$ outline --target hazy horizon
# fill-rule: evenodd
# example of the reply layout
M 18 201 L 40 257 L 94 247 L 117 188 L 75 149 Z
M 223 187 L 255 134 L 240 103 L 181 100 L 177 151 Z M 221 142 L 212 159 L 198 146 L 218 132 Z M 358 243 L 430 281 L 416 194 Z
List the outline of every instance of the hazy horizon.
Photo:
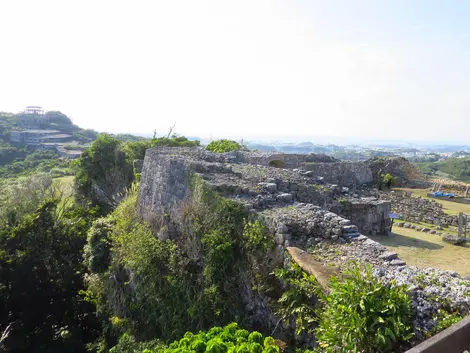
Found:
M 339 136 L 330 136 L 326 135 L 320 136 L 285 135 L 265 136 L 255 136 L 251 138 L 247 138 L 232 136 L 220 135 L 216 136 L 194 135 L 185 135 L 190 138 L 196 138 L 207 141 L 224 138 L 231 138 L 237 141 L 245 140 L 245 142 L 271 144 L 269 143 L 290 144 L 309 143 L 321 145 L 327 145 L 329 144 L 347 146 L 355 145 L 362 146 L 397 145 L 407 147 L 422 146 L 420 147 L 432 146 L 436 147 L 441 146 L 470 146 L 470 144 L 464 141 L 454 141 L 438 140 L 434 141 L 424 140 L 411 140 L 399 139 L 395 140 L 391 139 L 355 138 L 349 139 Z M 115 132 L 103 131 L 111 134 L 122 133 L 129 133 L 137 136 L 148 137 L 152 137 L 154 133 L 132 132 Z M 167 135 L 164 131 L 156 133 L 158 137 Z M 175 133 L 179 134 L 176 128 Z
M 470 24 L 467 20 L 470 10 L 470 3 L 463 1 L 346 1 L 269 0 L 249 1 L 111 1 L 68 3 L 58 0 L 0 2 L 0 44 L 3 54 L 0 58 L 0 110 L 18 112 L 28 105 L 41 105 L 47 110 L 60 110 L 81 127 L 110 132 L 151 133 L 154 129 L 163 134 L 176 122 L 175 132 L 186 135 L 268 141 L 280 137 L 300 141 L 306 136 L 335 141 L 397 141 L 419 143 L 465 144 L 470 126 Z

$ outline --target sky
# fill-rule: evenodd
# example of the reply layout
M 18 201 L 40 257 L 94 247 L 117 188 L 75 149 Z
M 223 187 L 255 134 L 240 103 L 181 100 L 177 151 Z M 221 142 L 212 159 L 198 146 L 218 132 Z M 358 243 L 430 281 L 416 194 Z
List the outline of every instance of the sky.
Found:
M 324 136 L 337 140 L 407 140 L 469 143 L 470 115 L 470 1 L 444 0 L 186 0 L 101 0 L 97 1 L 41 0 L 0 0 L 0 111 L 18 112 L 28 105 L 38 105 L 67 114 L 79 126 L 107 132 L 165 134 L 174 123 L 176 133 L 207 138 L 308 140 L 314 142 Z

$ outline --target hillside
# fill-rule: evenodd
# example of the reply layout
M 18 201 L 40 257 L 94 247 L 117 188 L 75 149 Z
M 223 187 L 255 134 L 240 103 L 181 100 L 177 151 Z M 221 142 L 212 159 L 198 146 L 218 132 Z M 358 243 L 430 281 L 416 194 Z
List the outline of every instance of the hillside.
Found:
M 91 142 L 95 140 L 98 134 L 96 131 L 83 129 L 73 123 L 69 117 L 58 111 L 43 112 L 40 107 L 28 107 L 25 111 L 17 114 L 0 112 L 0 178 L 14 178 L 29 175 L 38 172 L 45 172 L 54 177 L 58 177 L 71 174 L 69 167 L 70 161 L 80 156 L 83 150 L 87 148 Z
M 71 119 L 59 111 L 40 112 L 31 112 L 25 109 L 25 112 L 16 114 L 0 112 L 0 165 L 8 164 L 23 159 L 34 150 L 41 149 L 55 150 L 67 157 L 72 157 L 67 151 L 78 151 L 82 150 L 91 142 L 96 139 L 98 132 L 91 130 L 83 129 L 73 123 Z
M 432 177 L 447 177 L 459 181 L 470 182 L 470 157 L 463 158 L 451 158 L 441 161 L 426 163 L 417 163 L 416 166 L 423 174 Z

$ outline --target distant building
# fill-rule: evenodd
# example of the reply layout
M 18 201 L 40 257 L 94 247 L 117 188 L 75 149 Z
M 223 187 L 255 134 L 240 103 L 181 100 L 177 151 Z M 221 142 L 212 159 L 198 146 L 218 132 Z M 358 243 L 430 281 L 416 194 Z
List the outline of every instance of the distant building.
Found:
M 39 106 L 27 106 L 24 111 L 23 114 L 44 115 L 44 110 Z
M 50 130 L 30 129 L 32 130 L 14 131 L 10 132 L 10 141 L 18 143 L 23 143 L 29 145 L 33 145 L 38 144 L 42 142 L 61 142 L 56 140 L 59 135 L 59 140 L 63 141 L 72 136 L 68 134 L 63 134 L 57 130 Z M 52 137 L 52 141 L 47 139 L 51 139 Z
M 12 131 L 10 134 L 10 140 L 11 142 L 24 144 L 33 149 L 48 150 L 56 150 L 61 157 L 72 159 L 78 158 L 81 155 L 82 151 L 76 150 L 68 150 L 64 147 L 64 143 L 71 140 L 72 135 L 58 130 L 52 130 L 40 129 L 41 125 L 49 122 L 49 119 L 40 106 L 27 106 L 23 112 L 17 114 L 20 126 L 26 130 L 18 131 Z
M 69 150 L 65 149 L 63 145 L 58 145 L 56 148 L 57 151 L 60 156 L 63 157 L 70 159 L 74 159 L 79 158 L 82 153 L 82 151 L 78 150 Z
M 27 106 L 23 112 L 17 114 L 19 121 L 20 126 L 26 129 L 36 129 L 40 128 L 40 125 L 48 122 L 49 120 L 42 107 L 38 106 Z
M 56 150 L 60 145 L 57 143 L 40 143 L 37 148 L 39 150 Z

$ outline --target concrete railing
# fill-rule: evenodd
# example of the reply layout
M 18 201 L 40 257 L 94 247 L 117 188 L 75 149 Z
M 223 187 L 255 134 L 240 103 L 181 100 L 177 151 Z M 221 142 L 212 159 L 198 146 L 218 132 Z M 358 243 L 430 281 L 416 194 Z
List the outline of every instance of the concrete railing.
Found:
M 470 316 L 469 316 L 441 332 L 428 339 L 420 344 L 405 352 L 406 353 L 461 353 L 470 348 Z

